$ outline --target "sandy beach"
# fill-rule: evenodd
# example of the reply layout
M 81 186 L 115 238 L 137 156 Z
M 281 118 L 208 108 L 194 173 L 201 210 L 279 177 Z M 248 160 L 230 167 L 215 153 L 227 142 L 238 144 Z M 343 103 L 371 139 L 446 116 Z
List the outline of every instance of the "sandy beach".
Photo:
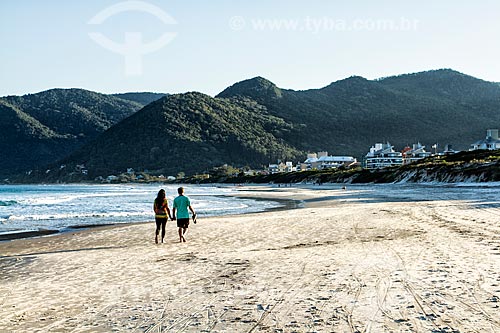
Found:
M 199 218 L 198 224 L 190 226 L 187 243 L 179 244 L 174 223 L 168 221 L 166 244 L 154 245 L 154 222 L 105 227 L 46 237 L 0 242 L 0 332 L 500 332 L 500 209 L 495 205 L 477 205 L 472 201 L 443 200 L 425 201 L 397 200 L 385 201 L 333 186 L 312 188 L 243 187 L 240 196 L 300 200 L 302 208 L 217 218 Z

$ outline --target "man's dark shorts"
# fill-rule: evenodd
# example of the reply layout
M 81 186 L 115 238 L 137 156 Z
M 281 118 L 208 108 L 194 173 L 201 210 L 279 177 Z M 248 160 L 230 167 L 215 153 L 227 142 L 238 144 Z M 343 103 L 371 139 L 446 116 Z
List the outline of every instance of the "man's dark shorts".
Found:
M 181 219 L 177 219 L 177 227 L 180 228 L 188 228 L 189 224 L 189 218 L 183 218 Z

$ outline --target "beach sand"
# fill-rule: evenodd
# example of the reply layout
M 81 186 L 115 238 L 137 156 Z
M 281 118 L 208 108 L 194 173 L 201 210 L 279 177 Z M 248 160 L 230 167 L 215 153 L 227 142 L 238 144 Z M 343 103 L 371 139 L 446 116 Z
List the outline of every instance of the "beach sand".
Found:
M 339 189 L 275 188 L 244 188 L 241 195 L 253 197 L 304 200 L 303 208 L 235 216 L 212 218 L 199 217 L 197 225 L 191 225 L 184 244 L 178 243 L 174 223 L 168 222 L 166 244 L 154 245 L 154 223 L 113 226 L 32 239 L 17 240 L 0 243 L 0 332 L 321 332 L 500 332 L 500 210 L 461 200 L 386 202 Z

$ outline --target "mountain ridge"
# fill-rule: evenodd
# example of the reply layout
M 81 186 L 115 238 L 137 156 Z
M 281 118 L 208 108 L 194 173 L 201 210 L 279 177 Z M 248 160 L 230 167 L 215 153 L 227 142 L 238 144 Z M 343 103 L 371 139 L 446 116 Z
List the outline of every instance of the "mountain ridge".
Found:
M 242 99 L 237 102 L 223 99 L 217 99 L 198 92 L 190 92 L 181 94 L 170 95 L 152 103 L 105 132 L 91 144 L 83 147 L 61 162 L 69 165 L 68 170 L 76 164 L 85 165 L 91 177 L 105 174 L 126 168 L 142 169 L 146 168 L 159 173 L 194 172 L 217 165 L 223 164 L 230 160 L 245 164 L 265 163 L 270 156 L 279 157 L 282 151 L 287 150 L 290 157 L 296 156 L 300 153 L 268 132 L 273 132 L 273 127 L 286 128 L 285 124 L 278 119 L 264 114 L 259 105 L 252 101 Z M 245 126 L 246 122 L 251 122 L 254 126 Z M 181 171 L 177 165 L 182 165 Z M 128 158 L 122 158 L 126 154 Z
M 3 137 L 0 143 L 1 156 L 0 169 L 0 176 L 5 176 L 10 174 L 29 170 L 62 158 L 84 144 L 88 142 L 113 125 L 127 117 L 144 106 L 140 103 L 83 89 L 75 88 L 64 89 L 60 88 L 54 88 L 46 91 L 18 96 L 13 95 L 0 98 L 0 117 L 3 129 Z
M 126 92 L 124 93 L 117 93 L 109 94 L 112 96 L 138 103 L 144 106 L 153 102 L 168 95 L 168 94 L 163 93 L 145 92 Z
M 241 92 L 245 91 L 245 96 L 254 98 L 264 96 L 270 98 L 281 98 L 282 94 L 282 90 L 270 81 L 260 76 L 238 82 L 225 89 L 221 92 L 215 96 L 221 98 L 239 96 Z
M 214 97 L 195 92 L 165 96 L 111 127 L 61 162 L 70 165 L 84 164 L 89 170 L 88 178 L 122 172 L 127 168 L 173 174 L 180 172 L 195 173 L 226 163 L 238 166 L 260 167 L 277 159 L 290 159 L 296 162 L 304 158 L 306 152 L 326 150 L 334 155 L 352 155 L 361 160 L 373 143 L 389 141 L 399 148 L 418 141 L 428 146 L 437 142 L 441 145 L 452 143 L 455 149 L 464 149 L 483 136 L 486 128 L 496 128 L 500 122 L 500 86 L 451 70 L 443 69 L 388 77 L 375 80 L 354 76 L 333 82 L 322 88 L 296 91 L 280 88 L 270 81 L 259 76 L 235 83 Z M 66 174 L 52 174 L 48 179 L 81 179 L 67 176 L 74 171 L 70 167 L 65 170 Z

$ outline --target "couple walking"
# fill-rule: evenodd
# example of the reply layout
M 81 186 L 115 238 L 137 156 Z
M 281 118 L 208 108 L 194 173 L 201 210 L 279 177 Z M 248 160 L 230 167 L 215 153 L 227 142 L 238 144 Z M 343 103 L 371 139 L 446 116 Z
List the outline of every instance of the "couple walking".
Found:
M 168 217 L 173 221 L 177 220 L 178 233 L 180 242 L 186 242 L 184 235 L 186 234 L 189 224 L 189 209 L 193 215 L 193 222 L 196 223 L 196 215 L 191 205 L 189 197 L 185 196 L 183 187 L 178 187 L 178 195 L 173 202 L 173 210 L 171 214 L 166 197 L 165 189 L 161 189 L 158 193 L 157 197 L 154 202 L 154 207 L 156 226 L 156 230 L 155 243 L 158 244 L 158 236 L 161 228 L 162 233 L 161 238 L 161 242 L 163 243 L 166 231 L 165 230 Z

